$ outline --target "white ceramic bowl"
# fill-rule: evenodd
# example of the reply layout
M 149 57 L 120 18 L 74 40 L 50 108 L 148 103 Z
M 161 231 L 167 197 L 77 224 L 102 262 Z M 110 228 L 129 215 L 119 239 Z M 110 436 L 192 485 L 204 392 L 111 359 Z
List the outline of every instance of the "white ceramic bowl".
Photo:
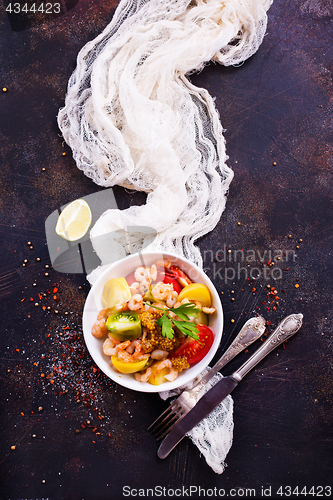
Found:
M 130 389 L 143 392 L 159 392 L 171 390 L 187 384 L 201 373 L 209 364 L 216 352 L 221 340 L 223 328 L 223 311 L 219 296 L 213 284 L 203 271 L 187 259 L 171 253 L 165 253 L 149 252 L 131 255 L 110 265 L 97 280 L 92 287 L 86 299 L 83 314 L 83 332 L 86 345 L 94 361 L 104 373 L 114 381 L 123 386 Z M 103 339 L 97 339 L 90 333 L 99 311 L 103 308 L 101 300 L 102 291 L 105 283 L 112 278 L 124 277 L 135 270 L 139 266 L 152 264 L 162 257 L 169 260 L 189 275 L 194 282 L 203 283 L 209 288 L 212 298 L 212 304 L 217 310 L 210 318 L 209 327 L 214 331 L 214 342 L 208 354 L 199 362 L 187 370 L 180 373 L 176 380 L 156 386 L 149 383 L 137 382 L 133 374 L 126 374 L 116 373 L 110 365 L 110 357 L 105 355 L 102 350 Z

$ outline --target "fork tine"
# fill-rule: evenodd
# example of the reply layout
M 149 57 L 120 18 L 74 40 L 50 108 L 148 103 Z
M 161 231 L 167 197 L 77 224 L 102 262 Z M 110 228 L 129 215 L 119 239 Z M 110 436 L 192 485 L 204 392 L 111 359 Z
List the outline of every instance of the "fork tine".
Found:
M 184 416 L 185 412 L 184 408 L 179 408 L 177 412 L 169 415 L 168 419 L 165 418 L 161 423 L 159 427 L 155 430 L 153 434 L 157 440 L 158 441 L 162 439 L 180 419 Z
M 173 411 L 173 404 L 172 402 L 160 416 L 148 427 L 148 431 L 153 433 L 156 427 L 157 429 L 166 417 L 167 419 L 168 414 Z
M 176 410 L 177 406 L 173 401 L 166 410 L 148 427 L 148 431 L 154 434 L 159 428 L 162 425 L 170 418 L 172 418 L 172 416 Z
M 173 419 L 169 421 L 168 426 L 165 426 L 161 429 L 160 430 L 158 434 L 155 434 L 156 440 L 159 441 L 163 439 L 172 429 L 178 422 L 182 420 L 182 419 L 188 412 L 183 409 L 180 409 L 177 414 L 174 415 Z

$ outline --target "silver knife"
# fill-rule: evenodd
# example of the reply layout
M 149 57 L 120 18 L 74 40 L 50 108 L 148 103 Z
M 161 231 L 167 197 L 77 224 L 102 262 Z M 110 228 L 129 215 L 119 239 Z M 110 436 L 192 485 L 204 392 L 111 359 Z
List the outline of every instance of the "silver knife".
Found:
M 303 315 L 301 314 L 292 314 L 283 319 L 279 325 L 262 345 L 242 366 L 231 375 L 223 378 L 204 394 L 198 402 L 180 422 L 176 424 L 162 442 L 157 453 L 159 458 L 166 458 L 179 442 L 184 438 L 186 434 L 210 413 L 226 396 L 230 394 L 247 373 L 254 367 L 268 354 L 274 349 L 296 333 L 301 328 Z

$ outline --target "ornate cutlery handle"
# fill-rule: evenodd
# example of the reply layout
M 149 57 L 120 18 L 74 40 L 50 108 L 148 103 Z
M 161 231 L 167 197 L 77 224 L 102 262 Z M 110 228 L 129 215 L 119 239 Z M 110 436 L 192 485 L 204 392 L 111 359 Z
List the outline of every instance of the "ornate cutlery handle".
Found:
M 239 381 L 268 354 L 274 349 L 296 333 L 301 328 L 303 315 L 301 314 L 293 314 L 283 319 L 279 325 L 258 350 L 237 370 L 231 375 L 235 380 Z

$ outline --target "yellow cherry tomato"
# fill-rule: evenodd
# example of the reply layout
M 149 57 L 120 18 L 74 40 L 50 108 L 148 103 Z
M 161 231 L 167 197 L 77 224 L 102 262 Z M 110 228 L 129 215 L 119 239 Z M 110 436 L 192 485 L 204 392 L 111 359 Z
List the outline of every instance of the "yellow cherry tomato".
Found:
M 104 308 L 114 308 L 118 304 L 123 304 L 129 301 L 131 297 L 131 292 L 128 284 L 125 278 L 121 277 L 122 278 L 114 278 L 107 281 L 104 286 L 101 299 Z
M 111 360 L 114 367 L 120 372 L 126 374 L 134 373 L 140 371 L 144 369 L 148 362 L 148 359 L 144 359 L 139 361 L 131 362 L 127 362 L 121 361 L 118 357 L 113 355 L 112 357 L 111 355 Z
M 179 302 L 186 298 L 191 301 L 200 301 L 203 307 L 211 307 L 212 301 L 210 292 L 207 286 L 203 284 L 199 283 L 191 283 L 183 288 L 177 297 Z

